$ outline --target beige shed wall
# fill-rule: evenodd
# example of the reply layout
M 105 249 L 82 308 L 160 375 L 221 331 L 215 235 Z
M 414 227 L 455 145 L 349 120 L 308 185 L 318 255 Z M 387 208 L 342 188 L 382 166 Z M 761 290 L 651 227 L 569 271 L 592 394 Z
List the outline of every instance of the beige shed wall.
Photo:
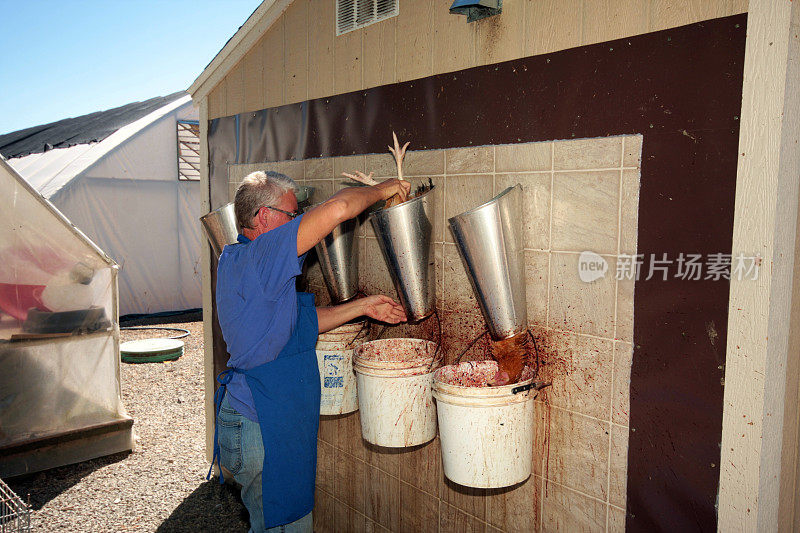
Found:
M 448 9 L 453 0 L 400 0 L 399 15 L 371 26 L 335 37 L 335 0 L 295 0 L 208 96 L 208 115 L 210 119 L 420 78 L 427 76 L 646 33 L 747 11 L 747 0 L 504 0 L 502 15 L 467 24 L 465 16 L 450 15 Z
M 201 101 L 201 127 L 204 131 L 210 119 L 482 65 L 640 34 L 748 11 L 746 0 L 505 0 L 503 15 L 472 24 L 447 12 L 451 0 L 400 0 L 400 16 L 336 38 L 334 0 L 295 0 L 225 78 Z M 763 315 L 771 318 L 748 326 L 754 313 L 735 317 L 729 325 L 728 376 L 738 398 L 749 397 L 753 400 L 747 409 L 727 398 L 725 441 L 732 443 L 740 434 L 748 434 L 749 446 L 724 447 L 720 502 L 720 530 L 743 529 L 798 529 L 796 478 L 788 472 L 800 467 L 797 457 L 798 426 L 797 419 L 800 332 L 798 299 L 774 299 Z M 771 173 L 762 171 L 770 166 L 743 163 L 739 170 L 741 184 L 746 186 L 743 172 L 752 179 L 751 202 L 737 197 L 737 221 L 745 220 L 748 208 L 763 207 L 756 198 L 765 195 L 764 175 L 773 176 L 768 187 L 773 203 L 768 220 L 746 230 L 741 224 L 736 231 L 734 250 L 756 251 L 758 244 L 742 236 L 759 235 L 770 243 L 778 233 L 795 246 L 769 246 L 764 255 L 768 265 L 783 253 L 789 252 L 781 270 L 761 281 L 771 286 L 767 293 L 800 294 L 795 275 L 793 292 L 790 270 L 800 271 L 796 251 L 800 243 L 800 233 L 787 232 L 780 215 L 788 213 L 790 221 L 797 218 L 797 184 L 790 171 L 798 162 L 785 154 L 798 154 L 786 144 L 797 128 L 773 138 L 771 150 L 762 151 L 773 165 Z M 794 7 L 791 30 L 780 43 L 790 54 L 787 70 L 796 76 L 798 15 Z M 755 365 L 729 348 L 744 339 L 760 348 Z M 759 2 L 762 21 L 757 29 L 785 26 L 785 12 L 777 23 L 766 20 L 775 14 L 769 2 Z M 770 137 L 743 114 L 742 140 Z M 757 291 L 749 293 L 734 285 L 731 300 L 761 301 Z M 779 204 L 779 182 L 794 186 L 788 206 Z M 787 76 L 784 99 L 797 92 L 797 80 Z M 785 379 L 778 391 L 768 392 L 781 373 L 774 370 L 785 365 Z M 744 409 L 751 412 L 759 425 L 752 427 L 741 416 Z M 762 78 L 753 66 L 746 73 L 746 83 Z M 783 356 L 768 356 L 780 336 Z M 204 307 L 210 310 L 210 289 L 204 280 Z M 782 466 L 766 460 L 770 454 L 782 454 Z M 757 109 L 757 95 L 750 104 L 752 116 L 763 116 Z M 784 424 L 765 423 L 774 412 Z M 753 387 L 752 375 L 770 376 Z M 782 335 L 767 335 L 776 328 L 783 330 Z M 210 345 L 210 327 L 206 328 L 206 343 Z M 737 466 L 749 465 L 736 475 Z M 783 113 L 776 108 L 771 119 Z M 204 184 L 209 178 L 204 164 Z M 204 253 L 206 272 L 210 263 Z M 766 432 L 769 442 L 761 443 Z M 759 94 L 751 87 L 751 97 Z

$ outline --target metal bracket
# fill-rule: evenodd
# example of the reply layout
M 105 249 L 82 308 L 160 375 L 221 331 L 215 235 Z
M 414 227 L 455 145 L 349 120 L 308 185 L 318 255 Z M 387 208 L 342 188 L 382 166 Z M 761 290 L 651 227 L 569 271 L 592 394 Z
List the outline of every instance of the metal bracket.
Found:
M 553 384 L 550 382 L 545 382 L 537 381 L 531 383 L 527 385 L 516 387 L 511 390 L 512 394 L 516 394 L 527 391 L 533 389 L 537 391 L 550 386 Z

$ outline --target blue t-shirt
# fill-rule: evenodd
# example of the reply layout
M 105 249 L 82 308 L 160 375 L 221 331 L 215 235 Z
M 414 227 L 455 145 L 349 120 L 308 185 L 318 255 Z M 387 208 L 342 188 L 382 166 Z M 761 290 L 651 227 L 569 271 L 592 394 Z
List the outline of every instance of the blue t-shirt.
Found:
M 217 274 L 216 299 L 219 321 L 230 356 L 227 366 L 246 370 L 251 369 L 276 359 L 290 338 L 297 319 L 297 302 L 295 279 L 300 274 L 305 255 L 297 257 L 297 232 L 302 216 L 260 235 L 252 241 L 242 235 L 238 237 L 239 244 L 226 246 L 220 256 Z M 250 420 L 258 421 L 251 392 L 242 373 L 234 373 L 227 389 L 230 405 Z

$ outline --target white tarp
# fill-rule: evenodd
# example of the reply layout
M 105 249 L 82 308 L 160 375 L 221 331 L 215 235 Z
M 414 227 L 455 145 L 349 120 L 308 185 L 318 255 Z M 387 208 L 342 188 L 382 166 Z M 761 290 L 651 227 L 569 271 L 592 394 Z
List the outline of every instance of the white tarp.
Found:
M 187 95 L 122 128 L 101 142 L 34 154 L 8 161 L 30 184 L 46 197 L 74 224 L 119 264 L 119 315 L 173 311 L 202 307 L 200 267 L 201 233 L 199 220 L 201 209 L 200 183 L 196 181 L 179 181 L 178 173 L 177 120 L 197 120 L 198 114 Z

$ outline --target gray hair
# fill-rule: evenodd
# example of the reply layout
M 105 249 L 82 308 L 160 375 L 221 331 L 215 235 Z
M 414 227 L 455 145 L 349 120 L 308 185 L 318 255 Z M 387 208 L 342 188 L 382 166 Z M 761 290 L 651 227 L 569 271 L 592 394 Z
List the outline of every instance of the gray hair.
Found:
M 295 181 L 286 175 L 273 171 L 255 171 L 245 177 L 237 189 L 235 195 L 234 205 L 237 222 L 241 228 L 248 228 L 255 213 L 261 206 L 275 206 L 284 193 L 297 191 L 298 187 Z

